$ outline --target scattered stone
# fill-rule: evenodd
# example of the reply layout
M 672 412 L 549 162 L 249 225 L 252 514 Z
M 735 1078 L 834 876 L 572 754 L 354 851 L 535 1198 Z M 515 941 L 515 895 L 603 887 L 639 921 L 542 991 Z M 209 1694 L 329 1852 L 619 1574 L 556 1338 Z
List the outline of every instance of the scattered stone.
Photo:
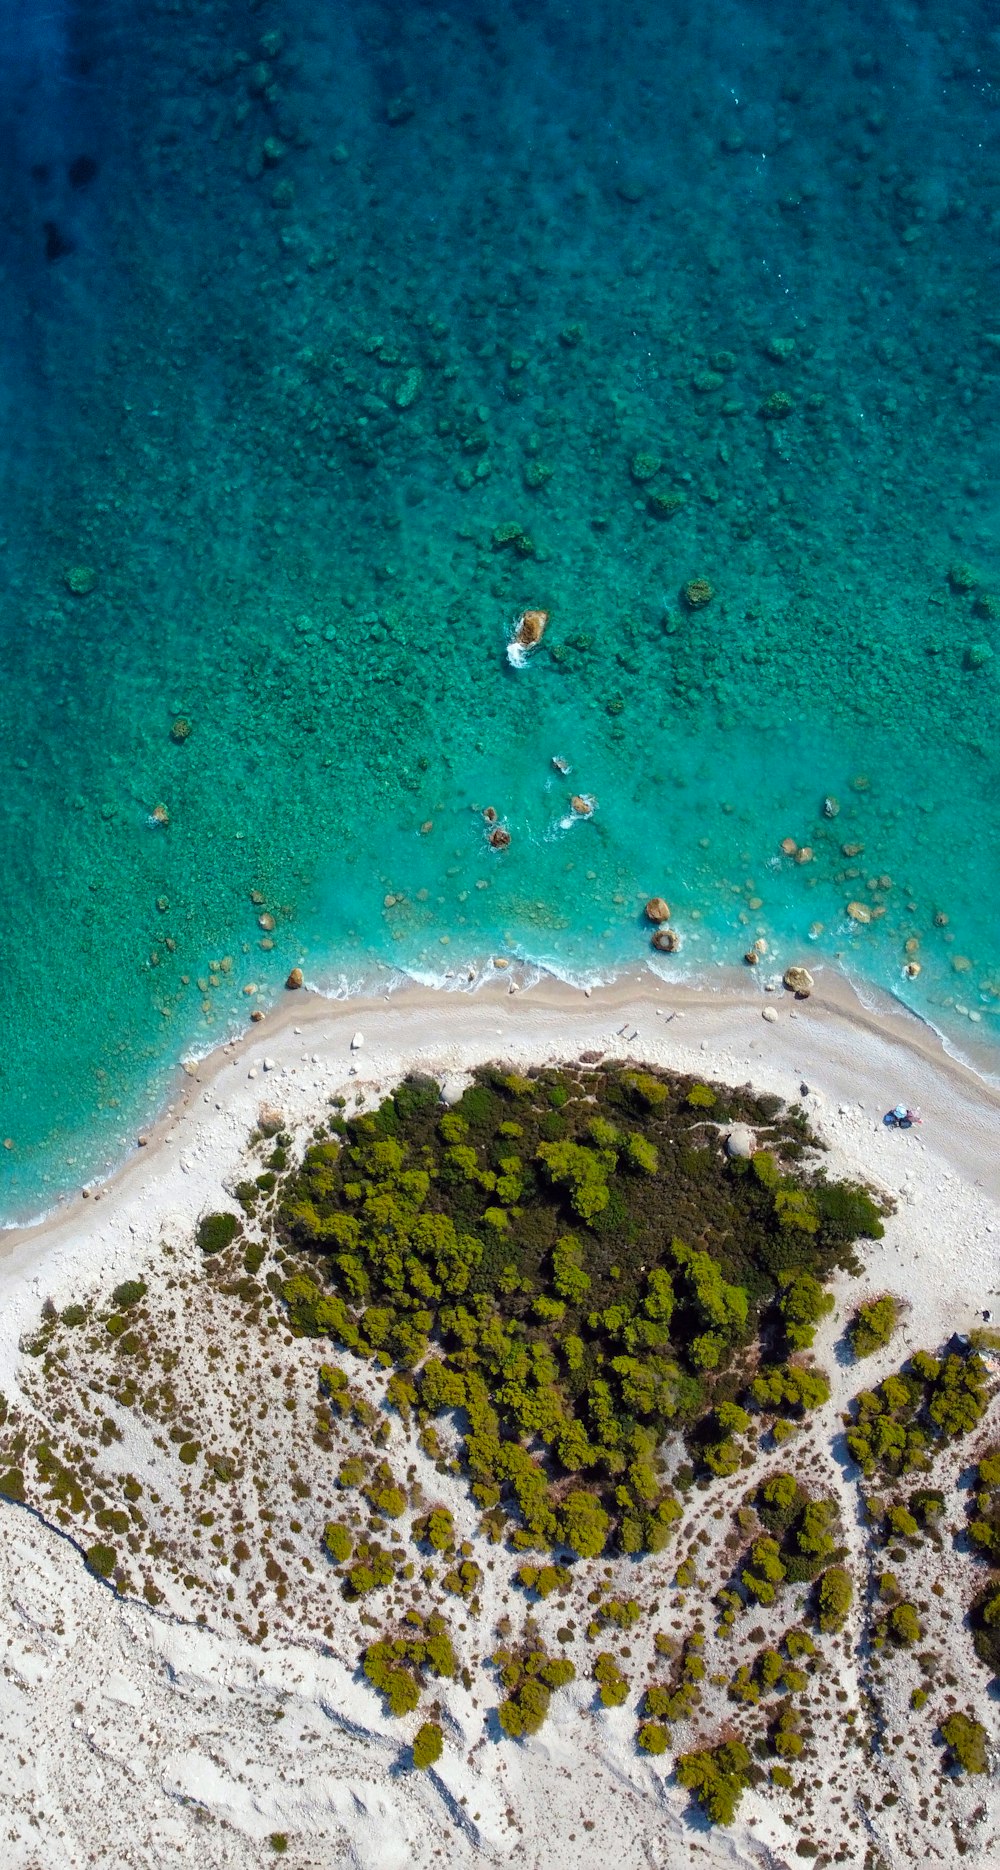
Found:
M 272 932 L 276 925 L 274 916 L 267 911 L 257 917 L 259 927 L 266 932 Z
M 842 844 L 841 849 L 843 855 L 849 858 L 854 858 L 860 856 L 864 851 L 864 843 L 856 842 Z
M 633 456 L 630 463 L 630 472 L 633 480 L 640 484 L 653 479 L 663 466 L 660 457 L 645 451 L 640 451 Z
M 265 899 L 264 894 L 257 890 L 250 891 L 250 901 L 255 906 L 263 906 Z
M 809 970 L 802 966 L 795 965 L 787 968 L 783 976 L 783 985 L 798 997 L 807 997 L 814 987 L 814 979 Z
M 548 621 L 549 612 L 539 609 L 530 609 L 520 614 L 516 620 L 515 641 L 524 648 L 534 647 L 542 638 Z
M 565 776 L 571 771 L 569 762 L 562 755 L 554 755 L 551 762 L 554 769 L 562 775 Z
M 970 670 L 975 670 L 984 666 L 992 660 L 994 652 L 989 644 L 980 641 L 972 644 L 967 648 L 964 659 L 966 668 Z
M 251 1016 L 252 1023 L 261 1023 L 264 1018 L 264 1012 L 259 1008 L 252 1011 Z
M 828 795 L 824 798 L 822 807 L 823 815 L 829 819 L 835 818 L 840 813 L 840 805 L 838 800 L 835 795 Z
M 151 825 L 163 827 L 168 826 L 170 821 L 169 812 L 165 804 L 159 803 L 154 806 L 150 819 Z
M 873 917 L 869 906 L 859 901 L 852 901 L 847 906 L 846 914 L 853 920 L 859 923 L 869 923 Z
M 683 587 L 681 594 L 684 602 L 689 609 L 696 610 L 706 606 L 711 602 L 715 591 L 707 579 L 700 577 L 689 580 Z
M 395 391 L 394 400 L 396 407 L 401 410 L 409 409 L 420 395 L 423 382 L 423 373 L 419 367 L 414 366 L 407 371 Z
M 944 927 L 948 925 L 949 917 L 947 913 L 942 911 L 935 912 L 933 920 L 936 927 Z
M 922 964 L 918 961 L 912 960 L 905 963 L 904 972 L 908 978 L 913 979 L 919 976 L 922 970 Z
M 502 970 L 506 970 L 509 966 L 509 960 L 504 957 L 498 957 L 494 956 L 492 962 L 495 969 Z
M 498 816 L 496 809 L 491 806 L 487 806 L 483 811 L 483 818 L 488 825 L 492 825 L 497 822 Z
M 576 815 L 582 817 L 588 817 L 593 814 L 596 801 L 589 795 L 573 795 L 571 799 L 571 808 Z
M 647 510 L 654 518 L 667 519 L 674 517 L 687 504 L 687 496 L 679 492 L 654 491 L 647 496 Z
M 952 957 L 951 965 L 954 971 L 961 973 L 969 971 L 972 966 L 972 962 L 970 958 L 964 955 L 959 954 Z
M 758 965 L 759 957 L 756 948 L 750 948 L 744 955 L 744 963 L 752 967 Z
M 795 839 L 789 836 L 781 841 L 780 849 L 784 855 L 793 857 L 797 854 L 798 847 Z
M 951 565 L 947 574 L 949 583 L 953 591 L 959 594 L 966 594 L 974 590 L 980 581 L 977 572 L 965 562 L 956 562 Z
M 301 989 L 304 983 L 304 979 L 302 969 L 297 966 L 292 968 L 287 977 L 285 985 L 287 990 L 294 990 Z
M 771 1023 L 776 1022 L 779 1016 L 776 1008 L 772 1006 L 765 1006 L 762 1010 L 762 1017 L 766 1022 Z
M 97 580 L 97 575 L 93 568 L 85 566 L 74 566 L 67 569 L 64 574 L 64 581 L 67 588 L 72 594 L 82 596 L 90 594 L 96 588 Z
M 760 415 L 767 421 L 778 421 L 786 419 L 793 411 L 795 406 L 792 398 L 786 391 L 776 390 L 760 405 Z
M 678 951 L 681 945 L 680 937 L 677 931 L 669 928 L 661 927 L 654 932 L 651 938 L 652 947 L 662 953 L 673 953 Z
M 744 1124 L 735 1124 L 726 1138 L 726 1147 L 728 1155 L 733 1158 L 744 1160 L 749 1160 L 753 1153 L 754 1138 L 748 1126 Z
M 670 907 L 662 897 L 656 896 L 647 901 L 645 907 L 645 915 L 650 922 L 657 923 L 662 923 L 670 920 Z
M 496 825 L 490 833 L 488 841 L 492 849 L 499 851 L 507 849 L 511 842 L 511 835 L 505 827 Z
M 812 847 L 806 845 L 799 848 L 795 854 L 795 862 L 800 865 L 806 864 L 814 860 L 814 852 Z

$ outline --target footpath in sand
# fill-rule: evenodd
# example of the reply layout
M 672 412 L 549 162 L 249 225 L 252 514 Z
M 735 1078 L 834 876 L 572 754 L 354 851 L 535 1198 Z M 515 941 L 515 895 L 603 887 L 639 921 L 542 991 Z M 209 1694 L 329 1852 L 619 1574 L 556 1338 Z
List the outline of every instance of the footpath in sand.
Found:
M 263 1645 L 115 1595 L 84 1569 L 76 1546 L 22 1508 L 2 1501 L 0 1560 L 0 1832 L 10 1870 L 70 1870 L 70 1866 L 257 1865 L 273 1860 L 272 1834 L 288 1834 L 287 1863 L 318 1870 L 354 1863 L 367 1870 L 461 1862 L 591 1866 L 612 1856 L 623 1866 L 793 1865 L 802 1859 L 766 1797 L 748 1793 L 732 1832 L 708 1832 L 657 1765 L 635 1753 L 635 1709 L 592 1710 L 586 1692 L 560 1694 L 541 1736 L 523 1745 L 498 1744 L 465 1691 L 449 1691 L 449 1746 L 439 1769 L 423 1775 L 401 1770 L 399 1730 L 336 1646 L 271 1637 Z M 523 1066 L 601 1052 L 756 1088 L 802 1104 L 825 1145 L 830 1174 L 865 1178 L 897 1204 L 883 1240 L 866 1245 L 866 1279 L 851 1286 L 851 1302 L 889 1288 L 905 1302 L 904 1324 L 889 1351 L 865 1365 L 866 1384 L 895 1369 L 908 1348 L 936 1345 L 1000 1305 L 1000 1095 L 949 1059 L 909 1015 L 867 1016 L 842 986 L 821 984 L 811 999 L 688 993 L 646 978 L 586 997 L 550 981 L 511 995 L 504 982 L 471 996 L 414 991 L 345 1006 L 291 994 L 269 1021 L 193 1068 L 145 1146 L 103 1189 L 75 1199 L 40 1227 L 9 1232 L 0 1246 L 0 1389 L 12 1403 L 31 1386 L 31 1362 L 19 1347 L 48 1299 L 58 1308 L 155 1267 L 166 1240 L 186 1239 L 244 1169 L 247 1138 L 265 1101 L 296 1131 L 338 1094 L 372 1103 L 408 1071 L 454 1080 L 492 1058 Z M 923 1825 L 920 1804 L 935 1796 L 937 1756 L 905 1767 L 901 1750 L 894 1763 L 856 1764 L 813 1783 L 811 1827 L 851 1865 L 955 1862 L 957 1812 L 968 1864 L 995 1864 L 999 1826 L 989 1785 L 958 1787 L 948 1822 Z M 815 1346 L 835 1385 L 830 1410 L 842 1409 L 860 1379 L 834 1359 L 839 1312 Z M 905 1133 L 884 1128 L 881 1113 L 901 1099 L 922 1109 L 924 1124 Z M 853 1520 L 850 1490 L 816 1432 L 815 1453 Z M 893 1784 L 902 1802 L 870 1814 L 860 1794 Z M 954 1669 L 967 1677 L 973 1664 L 968 1632 L 955 1629 Z M 844 1650 L 843 1691 L 856 1700 L 858 1662 Z M 906 1706 L 887 1708 L 887 1724 L 907 1726 Z M 483 1606 L 483 1642 L 500 1602 Z M 713 1492 L 696 1513 L 710 1529 Z

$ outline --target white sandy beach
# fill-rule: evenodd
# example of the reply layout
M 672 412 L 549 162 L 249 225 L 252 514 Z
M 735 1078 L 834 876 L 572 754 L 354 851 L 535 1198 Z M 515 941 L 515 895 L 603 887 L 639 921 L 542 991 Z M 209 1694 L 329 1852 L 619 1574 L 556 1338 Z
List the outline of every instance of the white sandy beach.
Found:
M 589 1712 L 584 1695 L 558 1697 L 541 1737 L 518 1747 L 488 1744 L 476 1705 L 457 1693 L 446 1760 L 430 1775 L 399 1774 L 397 1729 L 333 1650 L 276 1635 L 256 1647 L 234 1632 L 200 1629 L 177 1610 L 121 1600 L 85 1572 L 75 1547 L 21 1508 L 0 1501 L 0 1641 L 8 1658 L 0 1684 L 0 1803 L 5 1813 L 4 1864 L 50 1870 L 79 1865 L 253 1865 L 271 1861 L 270 1832 L 289 1833 L 288 1864 L 385 1870 L 443 1862 L 598 1865 L 611 1854 L 624 1866 L 792 1865 L 795 1839 L 764 1796 L 748 1795 L 730 1834 L 692 1825 L 684 1796 L 634 1750 L 634 1710 Z M 551 981 L 511 994 L 506 976 L 472 996 L 413 990 L 359 1004 L 291 993 L 263 1024 L 192 1069 L 172 1107 L 113 1181 L 34 1228 L 9 1232 L 0 1243 L 0 1392 L 16 1404 L 34 1374 L 19 1345 L 49 1299 L 58 1307 L 154 1269 L 165 1238 L 188 1241 L 200 1215 L 225 1201 L 262 1102 L 276 1107 L 295 1130 L 338 1093 L 370 1102 L 410 1070 L 455 1079 L 490 1058 L 525 1065 L 601 1051 L 772 1092 L 802 1104 L 829 1151 L 830 1172 L 868 1180 L 897 1203 L 883 1240 L 867 1247 L 865 1280 L 851 1284 L 850 1302 L 888 1288 L 905 1300 L 905 1323 L 889 1351 L 865 1366 L 866 1383 L 895 1368 L 908 1347 L 936 1345 L 1000 1305 L 1000 1094 L 948 1058 L 929 1032 L 904 1012 L 866 1015 L 840 981 L 822 976 L 812 997 L 683 991 L 647 975 L 586 996 Z M 913 1782 L 900 1806 L 843 1834 L 853 1865 L 876 1843 L 888 1865 L 950 1861 L 949 1835 L 916 1831 L 915 1800 L 932 1778 L 933 1760 L 906 1776 Z M 972 1821 L 974 1787 L 954 1794 L 968 1814 L 969 1864 L 996 1864 L 997 1821 Z M 834 1409 L 858 1388 L 857 1370 L 838 1368 L 831 1353 L 844 1305 L 816 1345 L 835 1382 Z M 881 1113 L 901 1099 L 922 1109 L 924 1124 L 907 1132 L 885 1129 Z M 861 1763 L 844 1777 L 845 1809 L 857 1810 Z

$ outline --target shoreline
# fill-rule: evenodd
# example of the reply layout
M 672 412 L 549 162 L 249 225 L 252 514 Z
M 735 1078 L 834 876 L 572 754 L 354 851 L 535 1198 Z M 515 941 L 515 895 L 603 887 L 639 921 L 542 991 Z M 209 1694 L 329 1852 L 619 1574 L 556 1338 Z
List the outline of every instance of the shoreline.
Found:
M 808 1000 L 737 977 L 715 991 L 668 982 L 651 971 L 622 976 L 605 988 L 576 989 L 549 975 L 519 988 L 516 966 L 468 994 L 408 985 L 374 998 L 334 1001 L 308 989 L 288 992 L 258 1024 L 182 1068 L 174 1096 L 128 1158 L 102 1185 L 75 1194 L 36 1222 L 7 1228 L 0 1237 L 0 1366 L 8 1369 L 27 1312 L 47 1297 L 67 1303 L 66 1278 L 102 1279 L 106 1265 L 117 1273 L 170 1229 L 193 1227 L 201 1213 L 228 1200 L 225 1183 L 239 1177 L 241 1157 L 262 1102 L 280 1107 L 292 1130 L 317 1117 L 332 1096 L 353 1093 L 374 1101 L 410 1070 L 454 1078 L 496 1058 L 523 1065 L 570 1060 L 588 1049 L 770 1091 L 803 1104 L 821 1136 L 832 1118 L 859 1130 L 857 1174 L 867 1174 L 896 1199 L 915 1165 L 932 1161 L 989 1203 L 1000 1203 L 1000 1091 L 947 1053 L 931 1028 L 897 1002 L 871 1011 L 838 972 L 822 971 Z M 904 1134 L 883 1128 L 881 1114 L 901 1099 L 923 1109 L 924 1125 Z
M 268 1038 L 275 1039 L 297 1021 L 311 1025 L 352 1009 L 363 1019 L 369 1008 L 467 1005 L 487 997 L 529 995 L 535 1004 L 576 1008 L 582 1000 L 612 1010 L 655 1000 L 687 1015 L 693 1007 L 782 1007 L 793 998 L 783 987 L 781 971 L 752 973 L 730 964 L 718 964 L 713 972 L 679 979 L 662 974 L 649 962 L 638 962 L 605 981 L 569 980 L 541 964 L 512 956 L 503 972 L 487 963 L 429 983 L 404 972 L 386 971 L 386 980 L 355 994 L 338 992 L 307 982 L 300 991 L 281 990 L 259 1021 L 211 1042 L 202 1053 L 181 1055 L 173 1065 L 169 1084 L 157 1107 L 116 1161 L 83 1183 L 57 1194 L 48 1208 L 29 1215 L 0 1216 L 0 1261 L 10 1238 L 48 1228 L 89 1199 L 103 1199 L 143 1156 L 148 1161 L 167 1128 L 187 1106 L 193 1086 Z M 862 1029 L 883 1033 L 956 1074 L 957 1080 L 993 1095 L 1000 1118 L 1000 1072 L 991 1047 L 980 1043 L 981 1061 L 958 1052 L 946 1032 L 887 988 L 868 981 L 859 984 L 838 965 L 812 958 L 815 989 L 797 1006 L 855 1022 Z

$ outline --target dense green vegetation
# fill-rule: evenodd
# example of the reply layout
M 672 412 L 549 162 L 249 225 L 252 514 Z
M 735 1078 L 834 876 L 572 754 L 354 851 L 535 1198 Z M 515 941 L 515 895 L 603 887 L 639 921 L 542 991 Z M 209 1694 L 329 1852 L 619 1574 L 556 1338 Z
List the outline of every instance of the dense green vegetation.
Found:
M 743 1794 L 758 1774 L 745 1747 L 739 1741 L 726 1741 L 713 1748 L 708 1747 L 681 1755 L 675 1764 L 678 1782 L 692 1793 L 711 1822 L 715 1824 L 731 1824 Z
M 861 1391 L 852 1401 L 853 1424 L 845 1436 L 850 1453 L 867 1479 L 879 1472 L 891 1477 L 927 1469 L 937 1448 L 974 1428 L 984 1415 L 988 1400 L 988 1372 L 981 1356 L 966 1343 L 957 1342 L 940 1357 L 924 1350 L 916 1351 L 899 1372 L 887 1378 L 873 1391 Z
M 978 1464 L 969 1533 L 974 1550 L 992 1567 L 1000 1567 L 1000 1449 L 994 1446 L 984 1453 Z M 979 1657 L 996 1675 L 1000 1677 L 1000 1571 L 994 1570 L 989 1584 L 978 1595 L 972 1607 L 972 1618 L 975 1648 Z
M 535 1629 L 530 1625 L 526 1627 L 525 1641 L 517 1648 L 501 1644 L 490 1659 L 498 1671 L 506 1696 L 498 1710 L 499 1725 L 509 1738 L 517 1738 L 537 1732 L 546 1720 L 553 1691 L 566 1686 L 576 1678 L 575 1665 L 567 1658 L 549 1656 Z
M 960 1712 L 954 1712 L 941 1722 L 941 1734 L 948 1748 L 952 1763 L 957 1767 L 971 1774 L 985 1773 L 988 1769 L 986 1746 L 986 1731 L 982 1724 Z
M 424 1722 L 417 1731 L 412 1744 L 413 1765 L 417 1768 L 425 1771 L 439 1760 L 443 1751 L 443 1730 L 437 1722 Z
M 681 1509 L 663 1480 L 658 1450 L 668 1432 L 682 1433 L 713 1472 L 733 1472 L 753 1413 L 799 1416 L 830 1394 L 824 1375 L 795 1363 L 830 1304 L 822 1283 L 838 1265 L 858 1270 L 851 1243 L 883 1232 L 879 1212 L 867 1192 L 802 1167 L 811 1139 L 799 1112 L 778 1115 L 774 1102 L 649 1071 L 578 1069 L 523 1075 L 485 1069 L 453 1109 L 443 1111 L 436 1083 L 409 1080 L 372 1115 L 335 1118 L 278 1186 L 279 1226 L 297 1257 L 282 1287 L 294 1332 L 326 1335 L 390 1368 L 389 1399 L 406 1418 L 415 1413 L 427 1439 L 435 1415 L 456 1414 L 463 1432 L 465 1465 L 484 1513 L 514 1521 L 513 1542 L 522 1549 L 564 1547 L 583 1558 L 600 1554 L 611 1538 L 625 1554 L 662 1548 Z M 768 1138 L 749 1162 L 727 1159 L 718 1130 L 738 1119 Z M 759 1335 L 764 1367 L 743 1378 Z
M 892 1294 L 886 1294 L 859 1306 L 848 1328 L 848 1338 L 854 1355 L 859 1358 L 872 1354 L 888 1345 L 898 1321 L 898 1305 Z
M 204 1216 L 199 1223 L 196 1236 L 198 1245 L 205 1254 L 212 1254 L 223 1250 L 234 1241 L 240 1230 L 240 1223 L 235 1215 L 225 1212 L 215 1212 Z

